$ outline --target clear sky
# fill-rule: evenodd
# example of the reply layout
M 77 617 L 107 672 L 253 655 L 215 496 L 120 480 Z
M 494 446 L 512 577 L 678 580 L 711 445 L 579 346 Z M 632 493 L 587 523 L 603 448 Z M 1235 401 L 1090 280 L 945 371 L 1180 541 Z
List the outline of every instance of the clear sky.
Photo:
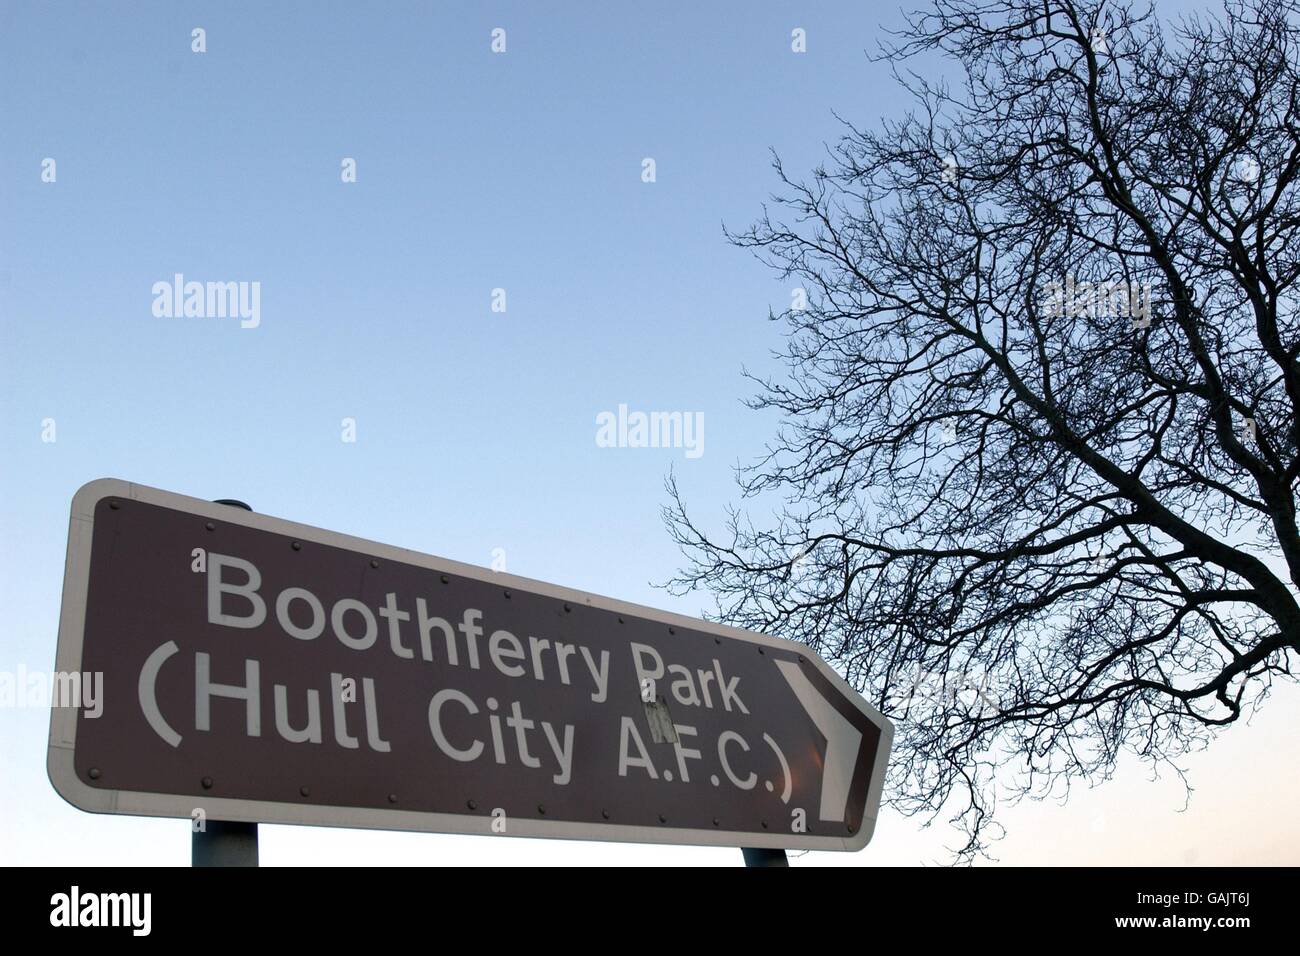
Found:
M 866 60 L 897 5 L 840 2 L 596 3 L 82 3 L 0 0 L 0 534 L 0 671 L 52 669 L 70 496 L 87 480 L 108 475 L 203 498 L 238 497 L 269 514 L 484 566 L 502 555 L 510 572 L 692 614 L 709 606 L 707 595 L 678 600 L 656 588 L 680 563 L 658 517 L 670 466 L 699 517 L 718 517 L 733 498 L 732 467 L 759 454 L 775 422 L 740 405 L 751 390 L 740 370 L 765 371 L 782 332 L 765 315 L 789 302 L 790 289 L 721 234 L 749 224 L 775 186 L 769 148 L 795 173 L 812 168 L 839 130 L 832 111 L 865 125 L 903 105 L 885 66 Z M 1283 687 L 1252 726 L 1235 728 L 1189 766 L 1197 792 L 1187 813 L 1176 781 L 1149 784 L 1143 768 L 1129 765 L 1103 787 L 1005 813 L 1002 862 L 1300 863 L 1300 783 L 1294 741 L 1300 694 Z M 188 863 L 188 822 L 90 816 L 65 804 L 45 779 L 46 710 L 0 708 L 0 861 L 18 863 Z M 736 851 L 262 827 L 263 863 L 739 863 Z M 703 413 L 703 451 L 598 447 L 596 415 L 619 408 Z M 156 317 L 153 285 L 181 273 L 187 280 L 260 283 L 256 328 L 242 328 L 239 318 Z M 865 852 L 800 856 L 798 866 L 939 862 L 955 834 L 886 813 Z M 794 29 L 806 30 L 807 53 L 791 51 Z M 505 29 L 505 53 L 491 51 L 493 29 Z M 206 53 L 192 52 L 194 28 L 205 30 Z M 356 182 L 343 182 L 344 160 L 355 160 Z M 654 160 L 655 182 L 643 182 L 644 160 Z

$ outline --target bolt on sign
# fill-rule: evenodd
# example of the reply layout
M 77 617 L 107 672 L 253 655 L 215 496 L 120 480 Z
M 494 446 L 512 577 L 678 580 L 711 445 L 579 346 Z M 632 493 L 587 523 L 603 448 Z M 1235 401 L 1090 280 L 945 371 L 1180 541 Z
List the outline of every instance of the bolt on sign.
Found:
M 85 484 L 73 499 L 56 666 L 60 672 L 103 673 L 102 712 L 97 718 L 72 707 L 52 709 L 47 769 L 57 792 L 80 809 L 99 812 L 243 821 L 600 840 L 835 850 L 860 850 L 873 832 L 893 727 L 803 645 L 383 545 L 116 479 Z

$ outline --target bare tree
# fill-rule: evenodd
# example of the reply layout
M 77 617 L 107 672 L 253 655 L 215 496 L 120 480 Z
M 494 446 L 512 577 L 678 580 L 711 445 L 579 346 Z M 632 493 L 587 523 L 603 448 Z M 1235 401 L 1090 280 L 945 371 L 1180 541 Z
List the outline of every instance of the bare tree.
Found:
M 782 425 L 764 457 L 738 473 L 749 506 L 712 535 L 691 518 L 673 477 L 665 517 L 689 562 L 669 588 L 714 592 L 719 619 L 803 641 L 839 665 L 849 680 L 899 725 L 885 799 L 904 813 L 951 813 L 969 838 L 958 860 L 988 850 L 997 799 L 1059 794 L 1076 781 L 1105 779 L 1126 750 L 1167 769 L 1261 702 L 1300 652 L 1300 541 L 1296 521 L 1300 328 L 1295 299 L 1300 249 L 1300 88 L 1294 3 L 1258 1 L 1163 25 L 1150 9 L 1066 0 L 940 0 L 932 11 L 912 14 L 881 53 L 916 104 L 906 118 L 869 131 L 848 123 L 825 164 L 799 182 L 774 163 L 783 190 L 755 225 L 730 239 L 754 252 L 796 287 L 783 353 L 790 375 L 759 380 L 752 407 L 779 411 Z M 905 70 L 917 55 L 944 57 L 957 78 L 947 84 Z

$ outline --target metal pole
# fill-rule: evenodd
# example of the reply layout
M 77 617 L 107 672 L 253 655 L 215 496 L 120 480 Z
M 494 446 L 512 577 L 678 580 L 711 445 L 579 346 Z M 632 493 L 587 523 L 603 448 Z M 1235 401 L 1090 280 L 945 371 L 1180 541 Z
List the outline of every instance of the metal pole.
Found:
M 746 867 L 788 867 L 788 861 L 785 850 L 781 849 L 759 848 L 741 848 Z
M 202 830 L 192 830 L 191 853 L 193 867 L 255 867 L 259 865 L 257 823 L 206 820 Z M 215 503 L 252 510 L 248 504 L 234 499 L 220 499 Z
M 258 824 L 254 823 L 219 821 L 206 821 L 205 831 L 192 831 L 192 867 L 258 867 Z

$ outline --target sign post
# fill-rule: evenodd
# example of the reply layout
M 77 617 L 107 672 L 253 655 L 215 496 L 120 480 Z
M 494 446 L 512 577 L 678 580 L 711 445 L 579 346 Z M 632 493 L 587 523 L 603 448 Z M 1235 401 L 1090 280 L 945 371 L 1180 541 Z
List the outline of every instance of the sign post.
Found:
M 258 824 L 254 822 L 241 822 L 203 819 L 191 821 L 191 865 L 195 867 L 257 867 L 259 862 Z M 233 499 L 219 499 L 214 503 L 251 511 L 251 506 L 244 502 Z
M 784 850 L 759 848 L 743 848 L 742 853 L 747 867 L 788 867 L 788 860 Z
M 492 571 L 118 480 L 104 479 L 84 485 L 73 501 L 56 668 L 103 674 L 104 705 L 98 717 L 69 707 L 52 710 L 48 766 L 53 785 L 71 804 L 95 812 L 197 818 L 230 824 L 283 823 L 457 833 L 743 847 L 747 856 L 793 849 L 858 850 L 867 844 L 875 825 L 893 726 L 802 644 Z

